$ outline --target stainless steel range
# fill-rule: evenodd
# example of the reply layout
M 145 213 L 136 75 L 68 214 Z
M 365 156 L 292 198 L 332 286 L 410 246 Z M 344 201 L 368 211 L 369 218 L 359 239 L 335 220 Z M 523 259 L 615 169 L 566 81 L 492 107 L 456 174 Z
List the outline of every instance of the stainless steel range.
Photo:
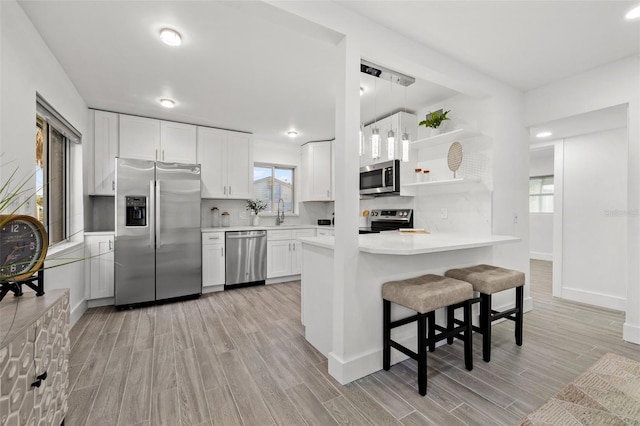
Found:
M 367 228 L 360 228 L 359 233 L 361 234 L 376 233 L 383 231 L 395 230 L 403 228 L 413 228 L 413 209 L 373 209 L 370 214 L 370 220 L 371 226 Z

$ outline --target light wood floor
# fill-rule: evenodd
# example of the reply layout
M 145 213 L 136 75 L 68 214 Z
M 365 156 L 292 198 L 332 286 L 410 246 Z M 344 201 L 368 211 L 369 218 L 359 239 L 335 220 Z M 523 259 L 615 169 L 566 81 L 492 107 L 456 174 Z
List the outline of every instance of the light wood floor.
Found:
M 494 326 L 492 360 L 489 364 L 482 361 L 480 335 L 474 339 L 474 370 L 468 373 L 463 367 L 461 342 L 439 348 L 428 357 L 428 395 L 422 398 L 417 391 L 416 362 L 409 360 L 345 386 L 340 385 L 327 374 L 327 360 L 305 341 L 300 320 L 300 283 L 296 282 L 235 290 L 207 295 L 195 300 L 125 311 L 105 307 L 88 310 L 71 330 L 70 393 L 67 425 L 267 425 L 276 424 L 299 425 L 385 425 L 389 424 L 420 425 L 513 425 L 584 371 L 606 352 L 614 352 L 640 361 L 640 347 L 621 341 L 622 313 L 551 298 L 551 263 L 542 261 L 531 261 L 531 276 L 534 310 L 525 315 L 524 345 L 518 348 L 513 341 L 513 323 L 506 321 Z

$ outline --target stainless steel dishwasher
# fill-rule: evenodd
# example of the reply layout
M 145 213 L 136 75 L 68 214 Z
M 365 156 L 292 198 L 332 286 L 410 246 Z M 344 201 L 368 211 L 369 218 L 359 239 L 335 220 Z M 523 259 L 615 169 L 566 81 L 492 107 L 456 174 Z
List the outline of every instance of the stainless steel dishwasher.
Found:
M 226 270 L 225 289 L 243 286 L 265 284 L 267 267 L 267 244 L 266 231 L 238 231 L 226 232 Z

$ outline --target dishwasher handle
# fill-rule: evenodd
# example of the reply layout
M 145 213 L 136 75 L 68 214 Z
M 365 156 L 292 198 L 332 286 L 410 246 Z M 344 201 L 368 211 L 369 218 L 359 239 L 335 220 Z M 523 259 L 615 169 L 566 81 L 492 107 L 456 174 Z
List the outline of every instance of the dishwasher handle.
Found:
M 226 238 L 229 239 L 245 239 L 262 238 L 266 237 L 266 231 L 251 231 L 250 233 L 238 232 L 227 233 Z

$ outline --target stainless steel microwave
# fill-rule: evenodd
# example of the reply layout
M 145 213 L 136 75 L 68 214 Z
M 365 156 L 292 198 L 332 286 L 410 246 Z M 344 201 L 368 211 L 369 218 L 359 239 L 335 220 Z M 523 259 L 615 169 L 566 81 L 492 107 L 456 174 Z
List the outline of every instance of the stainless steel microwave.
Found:
M 360 168 L 360 195 L 367 195 L 380 196 L 387 195 L 399 195 L 400 191 L 400 160 L 391 160 L 389 161 L 374 164 Z

